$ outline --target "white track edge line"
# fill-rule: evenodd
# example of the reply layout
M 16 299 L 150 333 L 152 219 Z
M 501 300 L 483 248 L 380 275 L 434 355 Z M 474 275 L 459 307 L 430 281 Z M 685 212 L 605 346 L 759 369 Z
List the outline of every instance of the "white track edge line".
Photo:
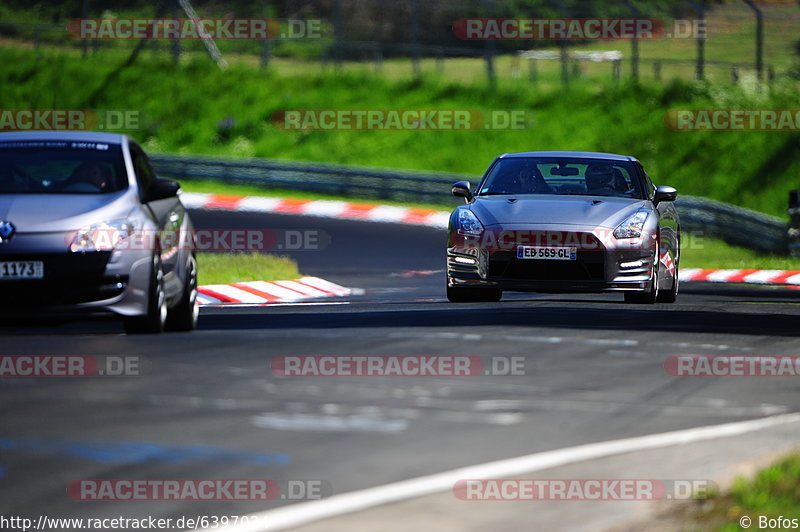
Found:
M 674 445 L 686 444 L 755 431 L 782 424 L 800 422 L 800 413 L 792 413 L 751 420 L 694 428 L 570 447 L 465 467 L 439 473 L 346 493 L 319 500 L 304 502 L 252 514 L 246 524 L 224 527 L 224 530 L 240 532 L 269 532 L 282 530 L 391 503 L 451 490 L 458 480 L 467 479 L 493 478 L 520 475 L 586 460 Z

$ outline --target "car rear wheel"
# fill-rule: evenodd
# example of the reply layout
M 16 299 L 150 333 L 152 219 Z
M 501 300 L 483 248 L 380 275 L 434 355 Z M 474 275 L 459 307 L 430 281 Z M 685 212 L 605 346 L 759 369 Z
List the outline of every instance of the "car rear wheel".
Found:
M 168 313 L 163 270 L 160 258 L 158 254 L 154 254 L 148 291 L 148 298 L 147 313 L 143 316 L 126 317 L 124 321 L 125 331 L 129 334 L 154 333 L 155 334 L 163 332 L 167 318 Z
M 455 287 L 447 286 L 447 297 L 449 301 L 454 303 L 471 302 L 497 302 L 501 300 L 502 296 L 502 290 L 491 288 L 459 287 Z
M 199 312 L 199 308 L 197 300 L 197 266 L 195 258 L 191 256 L 187 269 L 183 292 L 179 301 L 168 313 L 165 329 L 169 331 L 189 331 L 196 328 Z

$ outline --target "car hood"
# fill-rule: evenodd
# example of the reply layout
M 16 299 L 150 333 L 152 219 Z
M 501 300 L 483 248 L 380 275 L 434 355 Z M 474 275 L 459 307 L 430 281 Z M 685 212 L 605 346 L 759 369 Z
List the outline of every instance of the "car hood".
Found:
M 127 217 L 131 210 L 132 206 L 127 190 L 111 194 L 0 194 L 0 220 L 11 222 L 16 228 L 18 233 L 49 232 L 72 231 L 84 226 L 108 220 Z
M 486 227 L 523 224 L 550 225 L 573 225 L 615 228 L 630 215 L 648 202 L 643 200 L 613 197 L 532 195 L 528 196 L 504 196 L 478 197 L 471 206 L 472 210 Z

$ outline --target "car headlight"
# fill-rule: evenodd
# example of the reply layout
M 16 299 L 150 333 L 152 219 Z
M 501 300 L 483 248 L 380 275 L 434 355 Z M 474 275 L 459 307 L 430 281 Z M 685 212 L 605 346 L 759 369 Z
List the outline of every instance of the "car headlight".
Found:
M 77 231 L 70 244 L 69 249 L 73 252 L 104 251 L 112 251 L 120 242 L 129 238 L 135 233 L 138 228 L 137 223 L 131 220 L 113 220 L 99 223 L 84 227 Z
M 641 237 L 644 225 L 649 213 L 644 210 L 639 210 L 624 221 L 615 229 L 613 233 L 614 237 L 618 239 L 637 238 Z
M 472 211 L 465 209 L 460 209 L 457 216 L 458 224 L 458 232 L 461 234 L 466 234 L 477 235 L 481 234 L 484 228 L 476 216 Z

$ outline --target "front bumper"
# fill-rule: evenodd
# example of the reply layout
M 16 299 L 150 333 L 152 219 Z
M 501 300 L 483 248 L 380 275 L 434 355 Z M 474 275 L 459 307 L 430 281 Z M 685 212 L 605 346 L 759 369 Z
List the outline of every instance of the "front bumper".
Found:
M 0 262 L 13 261 L 42 261 L 44 265 L 44 277 L 40 279 L 28 279 L 0 280 L 0 315 L 44 313 L 62 314 L 107 313 L 126 316 L 144 315 L 147 309 L 147 291 L 150 277 L 151 253 L 132 251 L 117 252 L 103 251 L 80 253 L 62 252 L 45 252 L 41 253 L 1 250 Z
M 654 234 L 644 233 L 640 239 L 616 239 L 607 228 L 573 228 L 567 231 L 551 226 L 513 227 L 490 229 L 480 236 L 466 235 L 451 232 L 447 252 L 447 277 L 449 286 L 469 286 L 492 287 L 510 291 L 565 292 L 643 291 L 650 289 L 653 276 L 653 262 L 656 255 L 657 241 Z M 517 257 L 517 248 L 522 245 L 536 245 L 577 248 L 576 260 L 563 261 L 559 260 L 521 259 Z

